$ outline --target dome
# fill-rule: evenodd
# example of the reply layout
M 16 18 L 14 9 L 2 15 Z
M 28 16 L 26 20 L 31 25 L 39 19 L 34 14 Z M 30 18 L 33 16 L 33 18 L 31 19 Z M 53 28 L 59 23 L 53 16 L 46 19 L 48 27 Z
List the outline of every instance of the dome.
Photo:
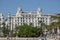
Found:
M 39 10 L 37 11 L 42 12 L 42 9 L 40 8 L 37 9 Z
M 22 8 L 20 6 L 17 11 L 16 16 L 19 16 L 22 12 Z
M 20 7 L 19 6 L 18 11 L 22 11 L 22 8 Z

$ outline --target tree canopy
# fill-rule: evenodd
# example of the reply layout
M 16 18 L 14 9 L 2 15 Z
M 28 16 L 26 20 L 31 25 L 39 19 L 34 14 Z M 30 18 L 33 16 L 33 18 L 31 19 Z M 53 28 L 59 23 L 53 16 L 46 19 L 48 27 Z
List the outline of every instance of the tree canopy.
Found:
M 40 36 L 40 35 L 42 32 L 43 31 L 39 28 L 35 27 L 25 24 L 24 25 L 18 26 L 16 28 L 15 36 L 16 35 L 20 37 L 36 37 Z

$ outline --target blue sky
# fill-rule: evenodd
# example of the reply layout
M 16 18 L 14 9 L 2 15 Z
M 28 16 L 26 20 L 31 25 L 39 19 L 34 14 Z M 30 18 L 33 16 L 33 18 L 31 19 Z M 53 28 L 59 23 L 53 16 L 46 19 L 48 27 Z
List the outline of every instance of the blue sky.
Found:
M 37 11 L 37 8 L 40 7 L 42 8 L 42 12 L 47 14 L 50 13 L 59 13 L 60 11 L 60 0 L 0 0 L 0 13 L 1 11 L 4 15 L 5 17 L 8 13 L 9 12 L 13 15 L 15 15 L 18 7 L 21 7 L 23 11 L 29 11 L 27 12 L 33 11 Z

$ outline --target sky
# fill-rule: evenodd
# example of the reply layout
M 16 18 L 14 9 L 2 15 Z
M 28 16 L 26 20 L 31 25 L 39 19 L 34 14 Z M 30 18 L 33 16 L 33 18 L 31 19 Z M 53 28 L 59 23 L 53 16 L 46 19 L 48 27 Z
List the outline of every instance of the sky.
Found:
M 42 8 L 42 12 L 47 14 L 58 13 L 60 12 L 60 0 L 0 0 L 0 12 L 3 13 L 4 16 L 8 16 L 7 15 L 9 11 L 12 15 L 15 15 L 17 11 L 18 7 L 21 7 L 23 11 L 23 12 L 28 11 L 29 12 L 33 11 L 37 11 L 38 8 Z

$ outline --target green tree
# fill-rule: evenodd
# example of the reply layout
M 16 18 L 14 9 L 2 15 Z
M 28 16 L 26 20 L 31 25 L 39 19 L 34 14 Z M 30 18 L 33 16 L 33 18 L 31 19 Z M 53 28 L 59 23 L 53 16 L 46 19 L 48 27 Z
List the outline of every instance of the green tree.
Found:
M 2 23 L 3 27 L 2 28 L 3 36 L 6 37 L 10 30 L 9 31 L 5 25 L 5 22 Z
M 33 26 L 30 26 L 26 24 L 19 26 L 16 27 L 17 31 L 15 32 L 15 36 L 16 34 L 20 37 L 36 37 L 40 36 L 41 32 L 42 32 L 41 29 Z

